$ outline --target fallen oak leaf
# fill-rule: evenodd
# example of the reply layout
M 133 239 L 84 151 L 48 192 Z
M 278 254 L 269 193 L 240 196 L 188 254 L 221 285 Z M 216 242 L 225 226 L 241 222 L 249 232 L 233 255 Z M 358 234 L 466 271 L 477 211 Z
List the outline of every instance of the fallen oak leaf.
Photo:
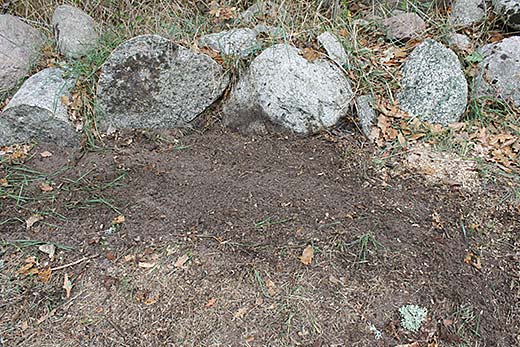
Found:
M 26 220 L 26 230 L 28 230 L 32 228 L 36 223 L 44 219 L 43 218 L 41 215 L 39 215 L 36 214 L 31 216 Z
M 44 253 L 48 255 L 51 260 L 55 259 L 54 258 L 55 253 L 56 249 L 55 245 L 51 244 L 43 244 L 38 247 L 39 250 Z
M 54 188 L 52 186 L 45 182 L 42 182 L 40 185 L 40 190 L 43 192 L 50 192 L 54 190 Z
M 156 264 L 155 263 L 145 262 L 140 262 L 139 261 L 138 266 L 142 268 L 149 269 L 155 267 Z
M 216 304 L 217 300 L 216 298 L 210 298 L 206 304 L 205 303 L 205 308 L 208 308 L 212 307 Z
M 188 254 L 184 254 L 184 255 L 178 258 L 174 265 L 175 267 L 179 268 L 183 268 L 185 264 L 189 259 L 189 258 Z
M 65 273 L 64 276 L 64 280 L 63 287 L 61 288 L 65 289 L 66 293 L 66 298 L 68 299 L 70 296 L 71 290 L 73 286 L 73 285 L 67 273 Z
M 47 158 L 52 156 L 53 154 L 51 152 L 47 151 L 44 151 L 40 153 L 40 156 L 43 158 Z
M 305 265 L 310 265 L 312 262 L 314 255 L 314 250 L 312 246 L 310 245 L 303 250 L 302 255 L 300 258 L 300 261 Z
M 471 251 L 469 251 L 465 257 L 463 262 L 474 267 L 478 270 L 481 270 L 482 268 L 480 257 L 479 257 Z
M 320 53 L 317 51 L 309 47 L 305 48 L 300 52 L 300 54 L 301 56 L 307 60 L 307 61 L 312 62 L 316 61 L 320 57 Z
M 45 284 L 46 283 L 48 283 L 52 275 L 52 271 L 50 266 L 49 266 L 44 269 L 38 272 L 38 280 Z
M 123 215 L 121 215 L 116 217 L 112 220 L 112 224 L 114 225 L 118 225 L 123 223 L 124 221 L 125 223 L 125 216 Z
M 155 304 L 159 299 L 160 297 L 161 296 L 157 295 L 151 298 L 149 298 L 142 302 L 146 305 L 149 306 Z
M 242 318 L 244 317 L 248 310 L 247 307 L 241 307 L 243 308 L 239 308 L 237 312 L 234 315 L 234 317 L 235 319 Z

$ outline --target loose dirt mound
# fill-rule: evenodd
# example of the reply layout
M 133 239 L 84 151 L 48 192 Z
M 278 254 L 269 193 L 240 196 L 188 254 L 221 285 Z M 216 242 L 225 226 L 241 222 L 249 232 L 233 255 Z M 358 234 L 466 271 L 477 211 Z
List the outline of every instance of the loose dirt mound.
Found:
M 357 148 L 354 138 L 331 142 L 321 138 L 245 138 L 236 134 L 214 130 L 203 135 L 193 134 L 178 138 L 176 143 L 148 134 L 120 139 L 110 151 L 70 155 L 70 162 L 55 148 L 38 148 L 24 165 L 3 165 L 0 175 L 14 182 L 22 167 L 56 175 L 44 179 L 54 190 L 41 193 L 41 181 L 27 179 L 32 173 L 22 170 L 28 182 L 22 193 L 2 199 L 0 238 L 10 241 L 3 246 L 0 303 L 0 333 L 6 346 L 109 346 L 116 345 L 139 346 L 220 346 L 333 346 L 390 346 L 418 342 L 417 346 L 454 346 L 466 341 L 468 345 L 511 346 L 518 344 L 520 287 L 518 215 L 513 206 L 495 206 L 503 191 L 487 185 L 487 196 L 473 197 L 463 190 L 431 186 L 412 174 L 380 178 L 368 153 Z M 75 247 L 67 251 L 59 249 L 50 266 L 54 268 L 88 257 L 94 257 L 53 272 L 47 284 L 41 275 L 48 257 L 35 247 L 15 248 L 28 244 L 12 241 L 34 239 Z M 398 308 L 406 304 L 416 304 L 428 309 L 428 319 L 416 334 L 400 328 Z M 304 265 L 299 258 L 308 244 L 314 247 L 311 265 Z M 25 260 L 37 269 L 31 277 L 17 273 Z M 27 231 L 24 223 L 32 213 L 46 214 Z M 68 299 L 63 288 L 66 273 L 73 288 Z M 38 155 L 45 150 L 55 153 L 49 158 Z

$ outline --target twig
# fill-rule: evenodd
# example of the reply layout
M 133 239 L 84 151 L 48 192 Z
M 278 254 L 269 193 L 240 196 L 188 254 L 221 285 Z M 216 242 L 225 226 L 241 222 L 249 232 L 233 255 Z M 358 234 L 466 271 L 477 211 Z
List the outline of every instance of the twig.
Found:
M 54 271 L 62 269 L 79 264 L 79 263 L 99 257 L 100 253 L 89 257 L 85 257 L 68 264 L 67 264 L 53 268 L 51 268 L 51 271 Z

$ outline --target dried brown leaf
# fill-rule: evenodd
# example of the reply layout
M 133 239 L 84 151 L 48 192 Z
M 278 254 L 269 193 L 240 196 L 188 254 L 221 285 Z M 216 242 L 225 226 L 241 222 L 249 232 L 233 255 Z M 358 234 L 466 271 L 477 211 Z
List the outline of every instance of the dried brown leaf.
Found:
M 312 246 L 310 245 L 303 250 L 302 255 L 300 258 L 301 263 L 302 263 L 305 265 L 310 265 L 312 262 L 314 255 L 314 250 Z
M 70 296 L 71 290 L 73 286 L 73 285 L 67 273 L 65 273 L 64 278 L 63 287 L 61 288 L 65 289 L 66 293 L 66 298 L 68 299 Z

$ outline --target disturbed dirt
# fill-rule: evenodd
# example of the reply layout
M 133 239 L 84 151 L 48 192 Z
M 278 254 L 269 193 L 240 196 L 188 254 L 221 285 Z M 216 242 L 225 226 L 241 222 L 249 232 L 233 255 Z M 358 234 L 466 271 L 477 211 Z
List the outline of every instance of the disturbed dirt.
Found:
M 107 149 L 91 152 L 69 152 L 45 145 L 33 149 L 23 163 L 4 163 L 0 170 L 6 192 L 13 181 L 27 180 L 23 187 L 0 199 L 0 258 L 0 346 L 296 346 L 520 346 L 520 233 L 518 204 L 505 185 L 487 180 L 471 191 L 451 184 L 433 184 L 416 173 L 403 168 L 397 157 L 382 161 L 353 137 L 320 136 L 309 138 L 274 136 L 250 138 L 216 128 L 204 134 L 128 134 L 107 144 Z M 400 326 L 399 307 L 412 303 L 428 309 L 428 315 L 418 332 L 407 331 Z M 58 245 L 53 261 L 34 244 L 15 240 L 37 240 Z M 300 257 L 310 244 L 314 256 L 307 266 Z M 20 270 L 26 263 L 33 263 L 33 274 Z M 31 216 L 42 216 L 31 227 L 26 226 Z M 38 274 L 53 267 L 50 279 Z M 54 155 L 42 157 L 44 150 Z M 53 189 L 42 187 L 44 181 Z

